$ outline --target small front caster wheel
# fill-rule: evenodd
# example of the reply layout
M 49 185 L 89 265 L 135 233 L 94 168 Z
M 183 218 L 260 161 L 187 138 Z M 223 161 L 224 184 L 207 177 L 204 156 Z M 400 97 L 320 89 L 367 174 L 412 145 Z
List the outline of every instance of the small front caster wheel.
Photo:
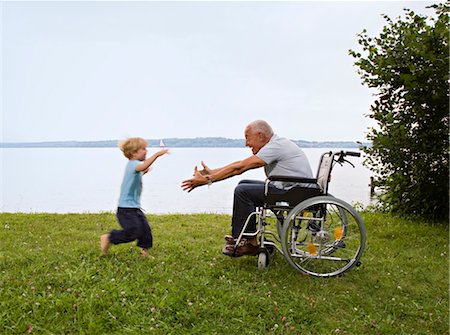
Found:
M 258 270 L 264 270 L 268 268 L 269 264 L 269 256 L 267 251 L 261 251 L 258 256 Z

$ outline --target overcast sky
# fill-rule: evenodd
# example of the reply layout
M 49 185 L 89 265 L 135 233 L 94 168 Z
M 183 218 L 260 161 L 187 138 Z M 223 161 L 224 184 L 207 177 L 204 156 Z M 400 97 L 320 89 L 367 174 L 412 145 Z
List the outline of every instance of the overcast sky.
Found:
M 212 136 L 242 138 L 245 125 L 255 119 L 266 119 L 279 135 L 298 140 L 321 141 L 362 141 L 371 122 L 366 116 L 373 99 L 373 91 L 362 85 L 348 49 L 362 50 L 357 43 L 357 34 L 366 28 L 371 36 L 377 36 L 386 22 L 380 14 L 388 14 L 392 19 L 402 15 L 405 7 L 430 16 L 434 11 L 424 8 L 435 1 L 324 2 L 314 1 L 271 2 L 265 1 L 241 2 L 188 2 L 85 2 L 26 2 L 2 1 L 1 6 L 1 103 L 2 126 L 0 140 L 4 142 L 70 140 L 106 140 L 137 136 L 154 139 L 174 137 L 203 137 Z

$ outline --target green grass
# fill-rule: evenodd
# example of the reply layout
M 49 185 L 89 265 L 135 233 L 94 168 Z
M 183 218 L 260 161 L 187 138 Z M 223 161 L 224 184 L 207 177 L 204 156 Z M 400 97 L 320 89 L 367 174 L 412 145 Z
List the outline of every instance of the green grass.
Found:
M 118 226 L 113 213 L 89 214 L 18 214 L 0 213 L 0 334 L 302 334 L 447 334 L 449 330 L 449 289 L 448 226 L 442 225 L 434 226 L 381 214 L 362 213 L 368 233 L 368 243 L 359 268 L 355 268 L 338 278 L 320 279 L 301 275 L 291 268 L 280 254 L 276 254 L 268 271 L 257 271 L 256 257 L 229 258 L 221 255 L 222 237 L 229 232 L 230 216 L 210 214 L 149 216 L 154 236 L 153 259 L 141 259 L 134 243 L 112 246 L 110 254 L 102 257 L 99 250 L 99 235 Z

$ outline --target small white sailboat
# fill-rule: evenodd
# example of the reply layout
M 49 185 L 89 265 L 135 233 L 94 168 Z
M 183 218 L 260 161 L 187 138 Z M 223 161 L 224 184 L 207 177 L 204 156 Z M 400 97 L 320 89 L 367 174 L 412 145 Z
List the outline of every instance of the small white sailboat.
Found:
M 163 141 L 161 138 L 159 145 L 160 148 L 165 148 L 165 146 Z

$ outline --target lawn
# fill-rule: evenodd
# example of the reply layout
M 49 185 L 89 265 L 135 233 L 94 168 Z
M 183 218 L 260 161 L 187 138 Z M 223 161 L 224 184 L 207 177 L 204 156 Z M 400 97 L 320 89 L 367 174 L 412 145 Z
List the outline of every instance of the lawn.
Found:
M 268 271 L 257 271 L 256 257 L 229 258 L 221 254 L 223 235 L 229 233 L 230 216 L 211 214 L 181 215 L 148 215 L 155 239 L 151 259 L 140 258 L 138 248 L 132 243 L 112 247 L 108 256 L 100 256 L 99 235 L 118 226 L 113 213 L 87 214 L 38 214 L 0 213 L 0 334 L 314 334 L 449 334 L 449 233 L 447 225 L 432 225 L 376 213 L 361 213 L 367 228 L 368 240 L 361 267 L 354 268 L 341 277 L 322 279 L 301 275 L 288 265 L 280 254 L 275 254 Z

